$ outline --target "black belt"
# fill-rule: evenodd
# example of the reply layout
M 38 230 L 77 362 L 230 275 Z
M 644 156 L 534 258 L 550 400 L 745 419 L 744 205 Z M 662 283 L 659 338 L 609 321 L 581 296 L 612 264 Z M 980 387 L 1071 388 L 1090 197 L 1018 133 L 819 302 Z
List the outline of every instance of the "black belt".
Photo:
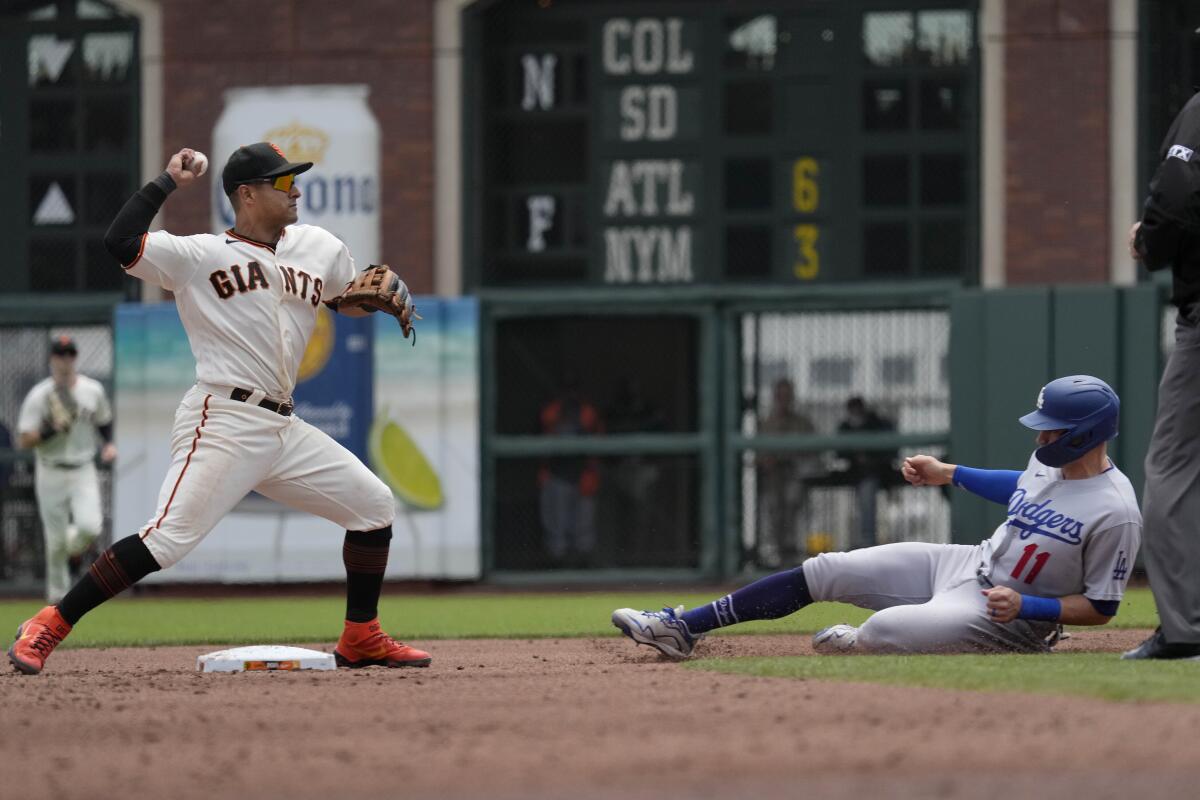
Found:
M 257 405 L 284 416 L 292 416 L 294 407 L 291 402 L 284 402 L 280 403 L 267 399 L 263 399 Z M 236 401 L 245 402 L 254 392 L 241 388 L 234 388 L 231 393 L 230 398 Z
M 70 470 L 78 469 L 88 462 L 79 463 L 57 462 L 47 462 L 47 466 L 57 469 Z

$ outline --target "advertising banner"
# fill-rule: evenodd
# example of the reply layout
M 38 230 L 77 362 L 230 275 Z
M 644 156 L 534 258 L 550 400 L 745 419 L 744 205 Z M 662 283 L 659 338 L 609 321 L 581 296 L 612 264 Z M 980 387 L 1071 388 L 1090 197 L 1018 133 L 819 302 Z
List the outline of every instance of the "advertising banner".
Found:
M 478 331 L 478 305 L 473 298 L 447 300 L 425 297 L 415 299 L 422 316 L 417 347 L 403 338 L 393 317 L 377 314 L 359 321 L 337 316 L 329 321 L 337 329 L 349 323 L 373 328 L 372 369 L 341 371 L 335 349 L 327 360 L 329 409 L 343 402 L 359 408 L 375 409 L 366 433 L 365 461 L 392 490 L 398 505 L 387 578 L 474 579 L 480 575 Z M 140 529 L 153 513 L 170 458 L 171 429 L 178 401 L 194 382 L 194 361 L 174 303 L 127 304 L 117 307 L 114 325 L 116 440 L 122 454 L 114 473 L 113 506 L 114 537 L 119 538 Z M 241 507 L 225 517 L 187 557 L 169 569 L 149 575 L 145 582 L 271 582 L 345 579 L 341 555 L 342 530 L 328 521 L 263 500 Z M 338 338 L 352 350 L 357 332 Z M 297 415 L 306 420 L 306 406 L 297 405 Z M 331 425 L 341 425 L 341 417 L 331 412 Z M 375 375 L 363 390 L 362 375 Z M 358 359 L 364 350 L 347 354 Z
M 365 462 L 367 458 L 367 434 L 373 418 L 373 337 L 374 321 L 370 318 L 349 318 L 322 307 L 318 310 L 316 326 L 301 362 L 293 396 L 297 414 L 329 435 Z

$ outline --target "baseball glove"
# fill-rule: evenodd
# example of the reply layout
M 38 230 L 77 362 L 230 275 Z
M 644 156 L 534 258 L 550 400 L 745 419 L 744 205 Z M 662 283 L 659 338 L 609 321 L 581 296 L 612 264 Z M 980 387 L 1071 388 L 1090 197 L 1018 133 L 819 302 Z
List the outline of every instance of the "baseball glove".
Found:
M 338 296 L 326 302 L 327 306 L 336 311 L 344 305 L 356 307 L 369 312 L 382 311 L 396 317 L 406 339 L 412 332 L 415 345 L 414 321 L 421 319 L 412 300 L 409 290 L 403 280 L 386 265 L 371 265 L 365 269 L 349 283 Z
M 57 434 L 67 431 L 75 422 L 78 415 L 78 406 L 74 396 L 70 389 L 66 387 L 56 386 L 53 391 L 49 394 L 47 403 L 48 409 L 46 417 L 43 421 L 43 430 L 52 431 Z

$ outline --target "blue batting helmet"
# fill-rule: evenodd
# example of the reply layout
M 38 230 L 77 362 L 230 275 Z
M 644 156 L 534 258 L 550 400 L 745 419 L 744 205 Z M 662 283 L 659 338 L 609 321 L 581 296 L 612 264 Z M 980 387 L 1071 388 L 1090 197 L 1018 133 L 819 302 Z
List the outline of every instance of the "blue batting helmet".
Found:
M 1038 448 L 1034 456 L 1048 467 L 1061 467 L 1079 458 L 1092 449 L 1118 436 L 1120 400 L 1110 386 L 1100 379 L 1085 374 L 1056 379 L 1044 386 L 1038 397 L 1036 410 L 1019 418 L 1022 425 L 1035 430 L 1066 430 L 1064 434 L 1051 444 Z

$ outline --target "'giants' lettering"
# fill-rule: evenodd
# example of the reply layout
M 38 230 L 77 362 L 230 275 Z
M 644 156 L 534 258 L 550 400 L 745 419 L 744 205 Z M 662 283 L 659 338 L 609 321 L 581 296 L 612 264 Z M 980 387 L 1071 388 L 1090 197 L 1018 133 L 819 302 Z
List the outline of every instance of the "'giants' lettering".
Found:
M 220 299 L 229 299 L 235 292 L 242 293 L 260 288 L 267 289 L 269 285 L 260 264 L 254 260 L 245 265 L 245 276 L 243 276 L 243 266 L 235 264 L 227 268 L 229 272 L 223 269 L 217 270 L 210 275 L 209 279 Z M 232 273 L 233 279 L 231 282 L 229 273 Z
M 310 275 L 302 270 L 297 270 L 290 266 L 276 265 L 284 281 L 284 291 L 297 296 L 302 300 L 309 300 L 313 306 L 317 307 L 320 301 L 323 284 L 321 279 Z M 310 281 L 313 293 L 309 296 Z
M 241 294 L 259 289 L 268 289 L 269 285 L 262 267 L 258 261 L 252 261 L 243 266 L 236 264 L 215 271 L 209 276 L 209 280 L 220 299 L 229 299 L 235 294 Z M 323 288 L 323 281 L 319 278 L 292 267 L 276 265 L 283 280 L 284 292 L 298 297 L 303 301 L 308 301 L 316 308 L 319 304 Z M 310 285 L 312 290 L 311 297 L 309 291 Z

